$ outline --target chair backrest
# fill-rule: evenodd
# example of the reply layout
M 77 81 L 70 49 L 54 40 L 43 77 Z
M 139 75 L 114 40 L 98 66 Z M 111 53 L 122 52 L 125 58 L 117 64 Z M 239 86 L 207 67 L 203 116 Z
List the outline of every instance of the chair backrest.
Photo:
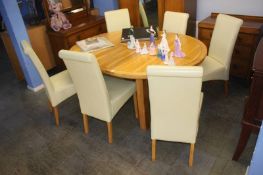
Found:
M 103 76 L 99 66 L 96 59 L 94 55 L 86 52 L 76 52 L 64 50 L 59 51 L 59 57 L 62 58 L 65 64 L 74 84 L 80 104 L 81 112 L 83 113 L 105 121 L 106 120 L 110 120 L 111 114 L 112 114 L 112 110 L 110 106 L 109 96 Z
M 31 60 L 40 76 L 43 82 L 46 89 L 47 94 L 48 96 L 52 103 L 52 101 L 54 94 L 54 88 L 46 71 L 46 70 L 41 62 L 39 58 L 34 51 L 30 44 L 25 40 L 24 40 L 20 42 L 22 43 L 21 44 L 24 52 Z
M 149 92 L 151 115 L 151 135 L 152 139 L 183 142 L 190 143 L 195 143 L 197 133 L 198 129 L 199 111 L 200 107 L 201 91 L 203 71 L 203 67 L 193 66 L 177 66 L 148 66 L 147 70 L 147 74 L 149 87 Z
M 180 34 L 186 34 L 187 26 L 189 15 L 188 13 L 174 12 L 170 11 L 166 11 L 164 15 L 163 30 L 167 31 L 165 32 L 170 32 Z
M 240 28 L 243 23 L 243 20 L 228 15 L 220 14 L 217 17 L 216 21 L 211 40 L 209 50 L 208 56 L 209 56 L 213 58 L 225 66 L 227 71 L 229 71 L 230 64 L 233 51 L 235 44 Z
M 146 13 L 143 5 L 141 1 L 139 1 L 139 9 L 143 24 L 144 27 L 149 27 L 149 25 Z
M 119 10 L 108 11 L 104 12 L 105 16 L 107 31 L 109 32 L 120 31 L 124 28 L 130 28 L 131 26 L 129 13 L 128 9 L 117 9 Z

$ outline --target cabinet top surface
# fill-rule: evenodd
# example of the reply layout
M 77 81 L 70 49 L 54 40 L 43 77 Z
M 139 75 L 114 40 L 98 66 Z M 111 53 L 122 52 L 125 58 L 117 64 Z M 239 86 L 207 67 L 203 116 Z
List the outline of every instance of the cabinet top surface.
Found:
M 243 19 L 244 22 L 243 23 L 240 29 L 240 32 L 247 33 L 252 33 L 256 34 L 260 33 L 261 29 L 262 31 L 263 26 L 263 22 L 257 21 L 253 21 L 253 18 L 249 19 Z M 215 23 L 216 21 L 216 17 L 210 16 L 208 17 L 203 20 L 199 22 L 198 26 L 204 28 L 212 28 L 210 29 L 214 28 Z

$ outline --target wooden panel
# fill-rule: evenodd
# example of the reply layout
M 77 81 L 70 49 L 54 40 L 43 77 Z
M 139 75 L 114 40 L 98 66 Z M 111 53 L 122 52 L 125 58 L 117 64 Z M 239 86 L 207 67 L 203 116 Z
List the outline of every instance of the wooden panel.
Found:
M 157 1 L 158 5 L 158 21 L 159 29 L 162 30 L 164 17 L 165 7 L 165 0 L 159 0 Z
M 196 2 L 198 0 L 158 0 L 158 22 L 160 30 L 162 30 L 163 22 L 164 15 L 165 11 L 169 11 L 182 12 L 189 13 L 190 17 L 188 21 L 187 34 L 188 35 L 195 36 L 196 20 L 196 7 L 197 9 Z
M 165 3 L 165 11 L 173 11 L 180 12 L 184 12 L 184 0 L 171 0 L 173 1 L 169 0 L 166 0 Z
M 52 51 L 48 37 L 46 33 L 46 26 L 42 25 L 40 26 L 28 28 L 28 33 L 32 47 L 38 56 L 42 63 L 46 69 L 47 70 L 49 70 L 55 67 L 55 63 Z
M 120 9 L 124 8 L 128 8 L 130 17 L 131 23 L 133 26 L 137 26 L 137 27 L 141 26 L 141 23 L 139 9 L 139 0 L 119 0 L 119 7 Z

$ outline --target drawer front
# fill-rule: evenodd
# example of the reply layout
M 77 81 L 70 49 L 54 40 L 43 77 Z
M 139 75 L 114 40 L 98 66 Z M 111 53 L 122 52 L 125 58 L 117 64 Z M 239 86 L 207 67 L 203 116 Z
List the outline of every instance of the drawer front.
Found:
M 91 28 L 89 28 L 85 30 L 79 32 L 73 35 L 69 36 L 67 40 L 69 47 L 70 47 L 76 44 L 76 40 L 77 41 L 91 37 L 102 33 L 106 32 L 106 28 L 105 24 L 101 24 L 99 25 L 94 26 Z
M 212 35 L 213 31 L 214 30 L 202 28 L 199 28 L 198 37 L 200 40 L 204 40 L 203 39 L 207 40 L 211 40 Z
M 250 71 L 251 64 L 253 57 L 251 53 L 251 47 L 249 47 L 242 45 L 238 45 L 238 42 L 235 46 L 233 53 L 232 60 L 231 59 L 230 73 L 231 75 L 243 78 L 248 78 L 249 74 L 249 69 Z
M 249 34 L 243 33 L 239 33 L 237 38 L 236 43 L 239 45 L 248 45 L 246 46 L 250 45 L 250 46 L 254 44 L 256 40 L 256 36 Z M 206 40 L 211 40 L 213 31 L 214 30 L 202 28 L 199 28 L 198 37 L 201 40 L 205 39 Z
M 256 40 L 256 37 L 254 35 L 242 33 L 239 33 L 237 39 L 236 44 L 241 45 L 245 45 L 250 46 L 254 44 Z
M 82 32 L 78 35 L 78 39 L 80 40 L 88 38 L 102 33 L 106 32 L 106 29 L 105 31 L 103 25 L 96 25 L 98 26 L 94 26 L 94 27 Z
M 202 41 L 206 46 L 208 51 L 209 48 L 210 42 L 210 40 L 202 39 L 201 39 L 199 40 Z
M 237 57 L 249 59 L 251 54 L 251 47 L 243 46 L 245 45 L 240 45 L 236 44 L 233 51 L 233 57 Z
M 237 77 L 246 78 L 249 76 L 250 64 L 249 59 L 244 57 L 240 58 L 241 57 L 232 57 L 230 68 L 230 74 Z

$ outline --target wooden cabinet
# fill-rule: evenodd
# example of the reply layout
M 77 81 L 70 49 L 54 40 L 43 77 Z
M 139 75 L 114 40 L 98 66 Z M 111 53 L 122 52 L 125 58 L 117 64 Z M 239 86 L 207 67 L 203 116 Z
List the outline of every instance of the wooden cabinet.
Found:
M 162 28 L 164 16 L 165 11 L 169 11 L 182 12 L 189 13 L 189 17 L 187 30 L 187 34 L 193 36 L 195 36 L 196 22 L 196 16 L 197 0 L 158 0 L 158 23 L 161 30 Z
M 62 30 L 58 32 L 56 32 L 50 29 L 47 31 L 50 41 L 51 46 L 53 51 L 56 64 L 58 69 L 61 70 L 65 69 L 65 66 L 63 60 L 58 57 L 58 52 L 62 49 L 71 49 L 69 48 L 76 44 L 76 40 L 77 41 L 100 34 L 106 32 L 106 26 L 104 17 L 98 16 L 87 15 L 83 18 L 79 19 L 75 22 L 72 22 L 72 28 L 71 28 L 67 30 Z
M 252 71 L 253 69 L 252 81 L 250 89 L 249 97 L 247 97 L 242 122 L 242 129 L 240 134 L 239 141 L 232 159 L 234 160 L 238 160 L 245 147 L 250 135 L 253 131 L 257 133 L 260 129 L 261 124 L 263 119 L 263 40 L 262 38 L 257 48 L 257 50 L 255 56 Z
M 41 25 L 27 27 L 27 30 L 31 44 L 34 50 L 38 56 L 40 60 L 44 66 L 46 70 L 49 70 L 56 66 L 55 65 L 53 54 L 50 46 L 48 37 L 46 33 L 46 25 L 43 24 Z M 1 37 L 5 46 L 12 67 L 15 73 L 18 80 L 23 80 L 24 76 L 15 51 L 13 45 L 9 36 L 7 32 L 1 32 Z
M 263 23 L 263 17 L 244 16 L 240 15 L 233 15 L 231 16 L 235 16 L 244 20 L 244 22 L 240 29 L 234 49 L 231 62 L 230 71 L 230 75 L 241 78 L 244 78 L 248 80 L 250 79 L 251 71 L 251 67 L 253 62 L 254 54 L 257 45 L 259 40 L 262 35 Z M 198 24 L 198 37 L 209 49 L 210 42 L 216 19 L 217 13 L 212 13 L 211 16 L 205 19 Z

